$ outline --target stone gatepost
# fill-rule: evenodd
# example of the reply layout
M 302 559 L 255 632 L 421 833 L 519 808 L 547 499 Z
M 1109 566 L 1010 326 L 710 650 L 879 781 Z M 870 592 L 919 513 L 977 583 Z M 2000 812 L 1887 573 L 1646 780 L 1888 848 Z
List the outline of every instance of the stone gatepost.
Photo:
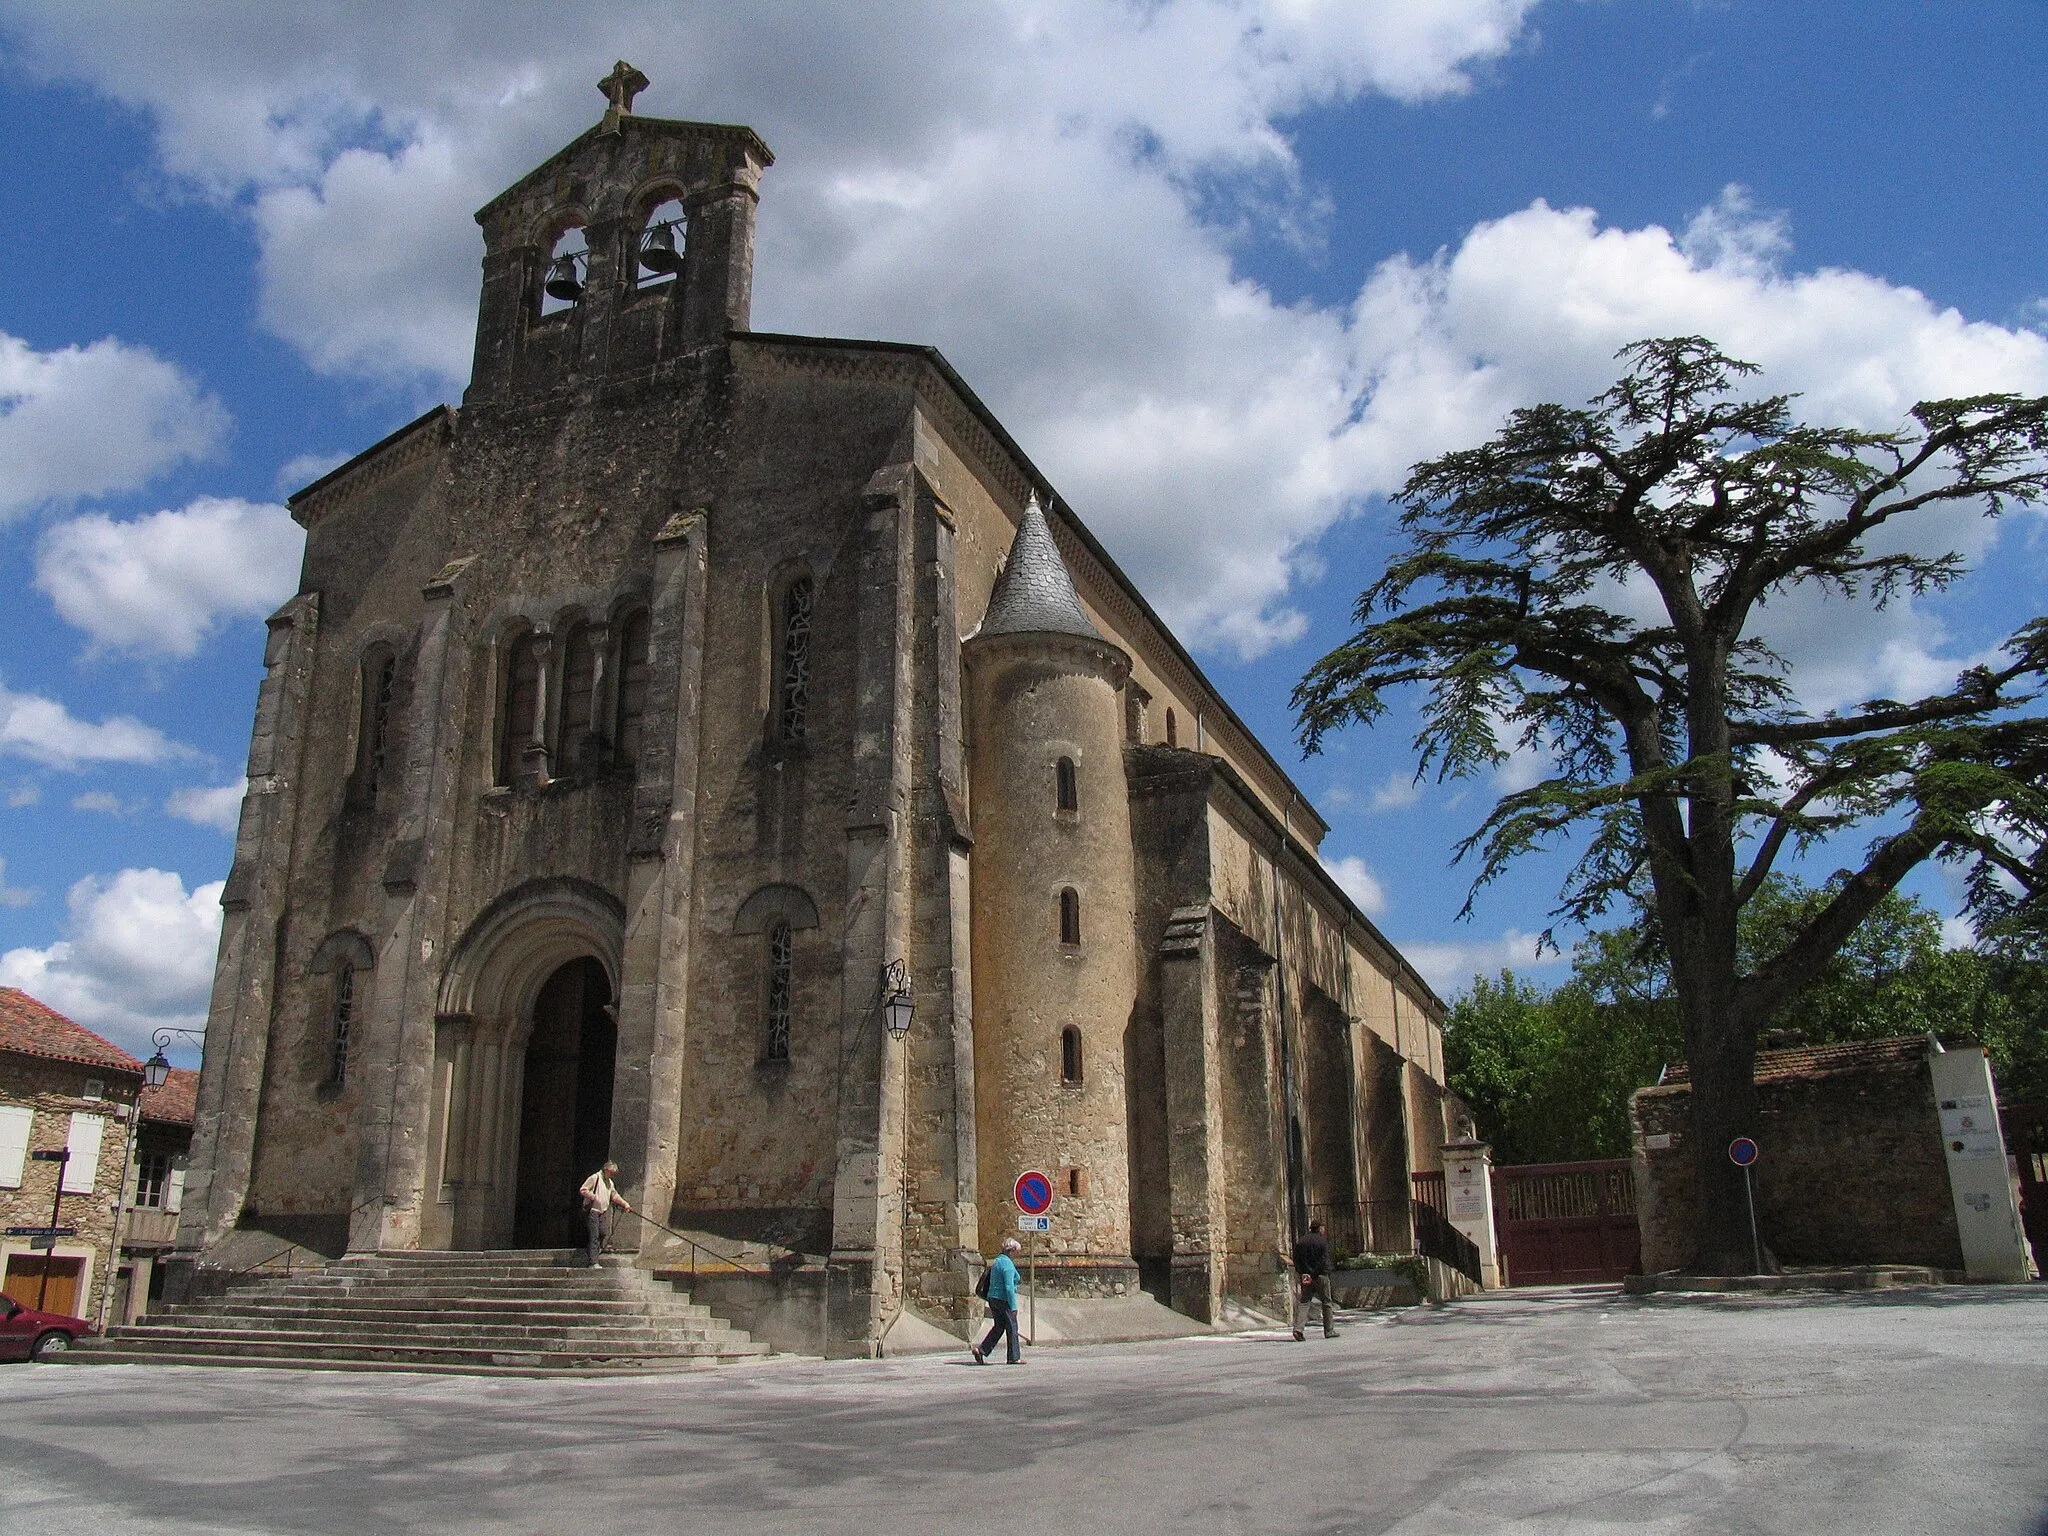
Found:
M 1473 1242 L 1479 1251 L 1482 1289 L 1499 1288 L 1501 1280 L 1491 1181 L 1490 1145 L 1475 1141 L 1447 1142 L 1443 1149 L 1447 1213 L 1450 1223 Z

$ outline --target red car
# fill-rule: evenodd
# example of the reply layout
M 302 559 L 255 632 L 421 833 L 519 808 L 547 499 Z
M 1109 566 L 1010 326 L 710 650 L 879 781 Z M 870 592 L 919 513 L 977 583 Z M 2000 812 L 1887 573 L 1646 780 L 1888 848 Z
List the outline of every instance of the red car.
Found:
M 95 1333 L 93 1327 L 83 1319 L 29 1308 L 11 1298 L 0 1296 L 0 1360 L 49 1359 L 69 1348 L 76 1339 Z

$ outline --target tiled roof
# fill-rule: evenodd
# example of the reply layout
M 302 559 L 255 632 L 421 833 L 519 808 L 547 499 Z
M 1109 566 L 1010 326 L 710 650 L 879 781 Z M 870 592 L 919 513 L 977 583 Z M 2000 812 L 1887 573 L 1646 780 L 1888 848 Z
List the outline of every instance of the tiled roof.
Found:
M 191 1125 L 194 1121 L 199 1074 L 197 1070 L 172 1068 L 163 1086 L 156 1088 L 144 1087 L 139 1096 L 143 1119 L 162 1123 Z
M 0 987 L 0 1050 L 141 1075 L 142 1062 L 17 988 Z
M 1103 638 L 1083 608 L 1069 573 L 1034 493 L 1028 503 L 1004 565 L 997 578 L 977 635 L 982 637 L 1008 634 L 1061 633 L 1099 640 Z
M 1819 1077 L 1837 1072 L 1906 1067 L 1923 1062 L 1928 1054 L 1928 1037 L 1920 1035 L 1762 1051 L 1757 1052 L 1754 1076 L 1757 1083 Z M 1661 1086 L 1688 1085 L 1689 1070 L 1681 1064 L 1668 1068 Z

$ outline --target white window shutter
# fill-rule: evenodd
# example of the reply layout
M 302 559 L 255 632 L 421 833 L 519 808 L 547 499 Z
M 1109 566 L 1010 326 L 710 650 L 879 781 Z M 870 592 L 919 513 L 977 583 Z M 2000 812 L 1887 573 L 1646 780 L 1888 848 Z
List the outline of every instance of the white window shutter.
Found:
M 104 1116 L 73 1113 L 70 1118 L 68 1141 L 70 1159 L 64 1166 L 62 1189 L 66 1194 L 91 1194 L 95 1187 L 105 1122 Z
M 173 1163 L 167 1178 L 162 1208 L 169 1213 L 178 1213 L 181 1209 L 186 1176 L 185 1160 L 181 1158 Z
M 0 1188 L 20 1188 L 34 1113 L 31 1108 L 12 1105 L 0 1106 Z

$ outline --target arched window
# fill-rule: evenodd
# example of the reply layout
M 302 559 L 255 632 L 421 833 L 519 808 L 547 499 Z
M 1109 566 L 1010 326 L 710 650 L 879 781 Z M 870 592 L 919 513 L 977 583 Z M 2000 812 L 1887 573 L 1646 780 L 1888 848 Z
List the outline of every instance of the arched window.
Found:
M 791 581 L 785 593 L 778 659 L 778 735 L 783 742 L 798 742 L 806 736 L 812 616 L 814 593 L 812 580 L 806 575 Z
M 648 612 L 643 609 L 629 615 L 619 627 L 618 675 L 615 737 L 619 762 L 629 767 L 637 764 L 642 746 L 642 726 L 647 700 L 651 622 Z
M 361 709 L 356 770 L 357 799 L 363 803 L 374 803 L 382 779 L 389 745 L 390 723 L 396 676 L 396 657 L 386 646 L 373 647 L 365 656 L 361 672 Z
M 336 971 L 331 1026 L 331 1081 L 338 1086 L 345 1082 L 350 1031 L 355 1010 L 356 969 L 352 962 L 343 960 Z
M 558 750 L 561 760 L 573 764 L 580 760 L 586 738 L 594 729 L 592 710 L 597 672 L 597 656 L 595 636 L 591 626 L 578 623 L 566 635 L 563 652 Z
M 1173 708 L 1168 707 L 1165 712 L 1165 741 L 1168 746 L 1177 746 L 1177 741 L 1176 717 Z
M 1072 758 L 1061 757 L 1056 765 L 1057 810 L 1072 813 L 1078 811 L 1078 793 L 1076 769 Z
M 790 1032 L 792 1005 L 792 929 L 787 921 L 777 920 L 769 927 L 766 987 L 765 1059 L 786 1061 L 790 1053 Z
M 508 649 L 501 717 L 497 775 L 499 784 L 515 783 L 523 753 L 536 736 L 536 715 L 540 694 L 540 644 L 537 636 L 529 631 L 515 638 Z
M 560 233 L 554 244 L 544 278 L 540 313 L 545 315 L 561 312 L 576 305 L 584 294 L 588 273 L 588 250 L 586 237 L 582 226 L 574 226 Z
M 1064 945 L 1077 945 L 1081 943 L 1080 928 L 1080 911 L 1078 894 L 1072 887 L 1061 889 L 1059 896 L 1059 910 L 1060 942 Z
M 1061 1035 L 1061 1081 L 1066 1084 L 1080 1084 L 1083 1080 L 1083 1047 L 1081 1033 L 1077 1027 L 1070 1025 L 1063 1028 Z
M 638 240 L 637 286 L 644 288 L 673 280 L 682 270 L 686 231 L 684 206 L 676 199 L 669 199 L 649 212 Z

